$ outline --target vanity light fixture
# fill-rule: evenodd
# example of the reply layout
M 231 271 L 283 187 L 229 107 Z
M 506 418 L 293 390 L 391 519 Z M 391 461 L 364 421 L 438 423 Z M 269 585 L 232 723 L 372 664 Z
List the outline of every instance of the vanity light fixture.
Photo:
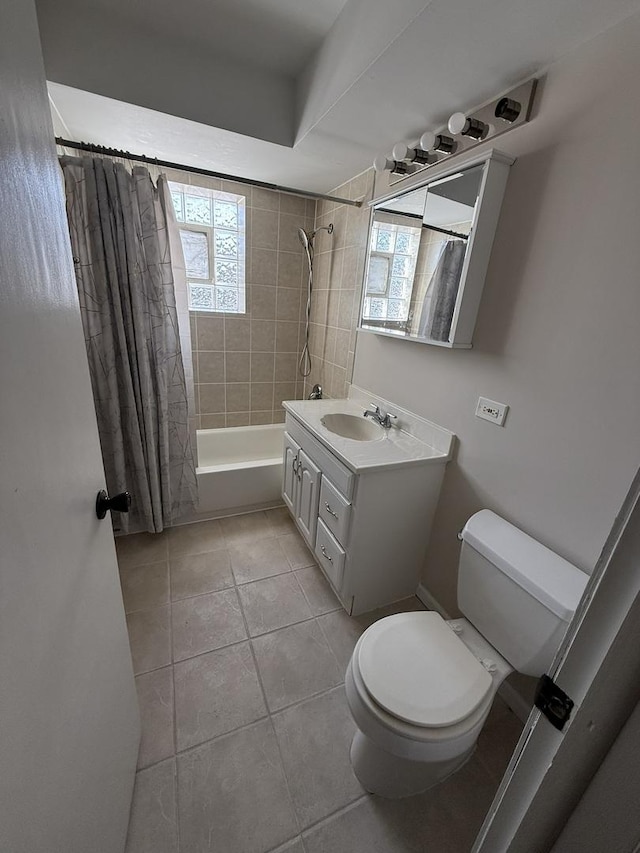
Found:
M 389 170 L 392 174 L 407 175 L 414 171 L 416 169 L 411 164 L 402 160 L 388 159 L 386 155 L 378 155 L 373 162 L 373 167 L 376 172 L 383 172 Z
M 452 114 L 449 120 L 448 125 L 449 132 L 455 135 L 461 135 L 469 137 L 476 140 L 483 140 L 488 134 L 490 129 L 489 125 L 479 119 L 467 116 L 461 112 L 457 112 Z
M 426 131 L 421 136 L 418 145 L 425 151 L 434 151 L 445 154 L 451 154 L 455 153 L 457 146 L 456 141 L 450 137 L 442 134 L 436 134 L 431 131 Z
M 425 130 L 418 142 L 399 142 L 394 145 L 391 158 L 385 154 L 376 158 L 373 165 L 377 172 L 391 172 L 389 186 L 420 172 L 437 168 L 445 161 L 467 154 L 474 148 L 516 128 L 529 121 L 536 90 L 537 80 L 533 77 L 477 107 L 452 113 L 446 126 Z
M 399 142 L 392 148 L 392 156 L 395 161 L 407 161 L 411 163 L 416 163 L 422 165 L 428 165 L 437 161 L 437 157 L 421 147 L 417 148 L 411 147 L 403 142 Z

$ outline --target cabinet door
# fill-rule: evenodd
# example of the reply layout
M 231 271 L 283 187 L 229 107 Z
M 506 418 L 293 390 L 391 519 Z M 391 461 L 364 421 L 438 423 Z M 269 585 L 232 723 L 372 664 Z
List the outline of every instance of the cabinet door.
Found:
M 298 473 L 297 520 L 302 534 L 312 549 L 315 547 L 315 538 L 318 514 L 321 474 L 320 470 L 302 450 L 299 451 Z
M 284 437 L 283 468 L 283 482 L 282 495 L 285 503 L 293 514 L 296 515 L 296 500 L 297 484 L 296 467 L 298 463 L 298 455 L 300 452 L 300 447 L 285 430 Z

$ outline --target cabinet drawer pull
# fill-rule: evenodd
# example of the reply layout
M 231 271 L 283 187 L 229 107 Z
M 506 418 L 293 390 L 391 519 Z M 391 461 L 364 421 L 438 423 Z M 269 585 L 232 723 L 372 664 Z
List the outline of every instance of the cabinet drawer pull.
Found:
M 327 512 L 335 518 L 338 519 L 338 514 L 331 509 L 330 505 L 326 500 L 325 503 L 325 508 Z
M 321 552 L 322 554 L 328 561 L 332 563 L 333 562 L 333 558 L 328 554 L 324 545 L 321 545 Z

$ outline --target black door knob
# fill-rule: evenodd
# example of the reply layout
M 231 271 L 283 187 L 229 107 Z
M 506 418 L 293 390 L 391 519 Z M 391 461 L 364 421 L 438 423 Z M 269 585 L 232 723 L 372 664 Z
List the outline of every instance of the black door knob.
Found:
M 120 512 L 128 512 L 131 504 L 131 496 L 129 492 L 125 491 L 110 499 L 106 491 L 102 490 L 98 492 L 96 500 L 96 514 L 98 519 L 105 518 L 107 511 L 114 510 Z

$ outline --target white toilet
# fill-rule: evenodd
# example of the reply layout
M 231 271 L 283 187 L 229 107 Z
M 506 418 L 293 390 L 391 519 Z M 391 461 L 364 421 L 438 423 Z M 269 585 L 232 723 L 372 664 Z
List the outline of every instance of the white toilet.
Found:
M 346 671 L 347 700 L 358 729 L 351 745 L 351 763 L 365 790 L 389 798 L 405 797 L 424 791 L 460 768 L 470 758 L 501 681 L 513 670 L 539 677 L 548 669 L 585 588 L 587 575 L 489 510 L 482 510 L 470 518 L 463 531 L 458 580 L 458 604 L 467 618 L 445 621 L 438 613 L 429 611 L 404 613 L 381 619 L 362 633 Z

